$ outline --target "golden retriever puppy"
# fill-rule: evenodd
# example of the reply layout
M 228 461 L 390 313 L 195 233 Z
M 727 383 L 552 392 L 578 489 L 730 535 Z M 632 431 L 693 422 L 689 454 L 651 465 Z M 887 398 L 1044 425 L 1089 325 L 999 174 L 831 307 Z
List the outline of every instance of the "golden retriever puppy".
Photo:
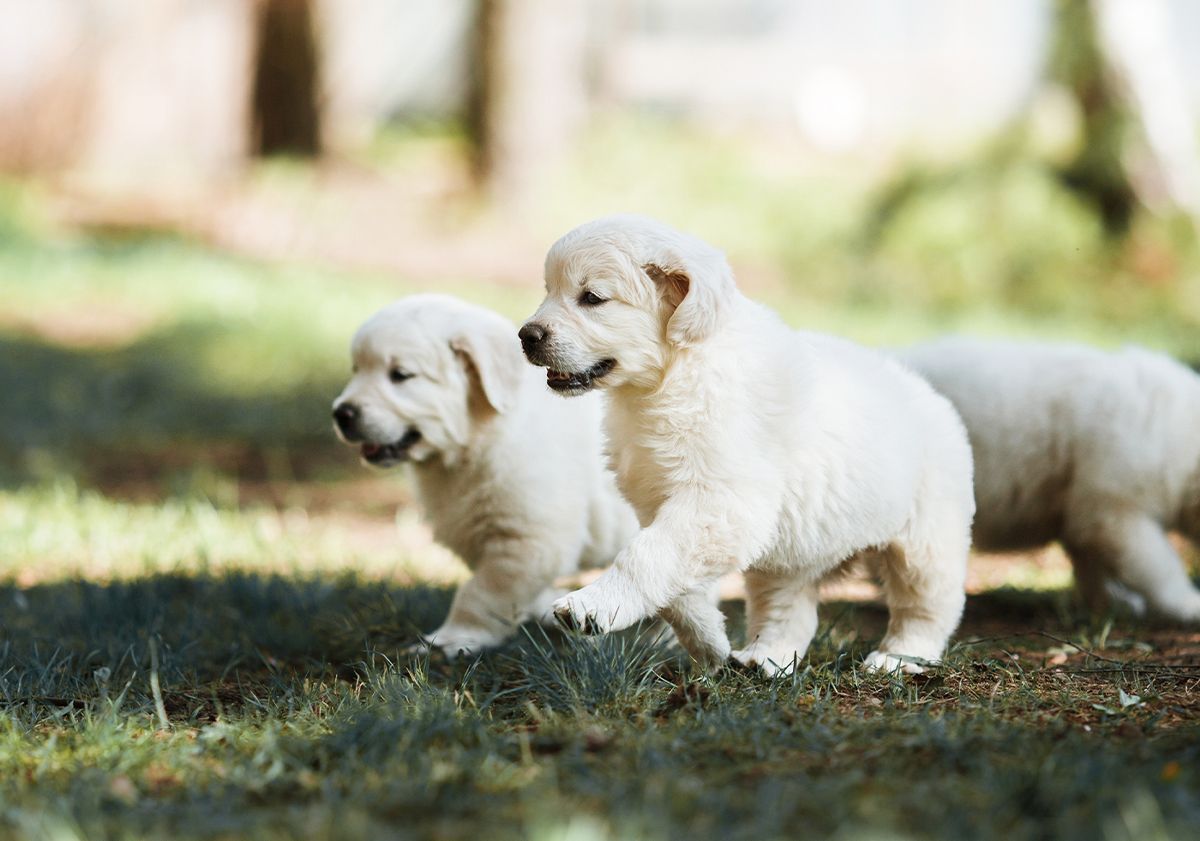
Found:
M 519 333 L 528 359 L 547 368 L 548 386 L 566 396 L 607 391 L 606 426 L 617 480 L 644 527 L 597 580 L 555 602 L 555 613 L 564 624 L 597 633 L 618 630 L 650 615 L 661 615 L 673 626 L 681 642 L 700 662 L 721 663 L 731 654 L 722 616 L 709 595 L 713 581 L 731 570 L 745 571 L 749 639 L 732 657 L 770 672 L 790 669 L 804 655 L 817 627 L 818 583 L 857 556 L 874 556 L 883 577 L 890 614 L 887 632 L 866 663 L 872 669 L 916 671 L 939 658 L 960 619 L 973 508 L 970 450 L 962 424 L 949 402 L 896 361 L 838 338 L 793 331 L 771 312 L 741 295 L 722 253 L 699 240 L 643 217 L 615 216 L 586 224 L 565 235 L 550 250 L 545 264 L 546 299 Z
M 364 462 L 377 467 L 411 464 L 418 497 L 436 539 L 461 557 L 474 575 L 457 589 L 446 621 L 426 639 L 450 655 L 483 649 L 501 643 L 525 619 L 548 617 L 550 604 L 562 593 L 554 588 L 555 579 L 580 568 L 607 565 L 636 531 L 636 520 L 603 462 L 599 398 L 568 404 L 551 395 L 538 372 L 523 361 L 514 326 L 498 314 L 450 297 L 430 294 L 410 297 L 387 306 L 360 326 L 352 341 L 353 376 L 333 405 L 335 428 L 342 440 L 359 448 Z

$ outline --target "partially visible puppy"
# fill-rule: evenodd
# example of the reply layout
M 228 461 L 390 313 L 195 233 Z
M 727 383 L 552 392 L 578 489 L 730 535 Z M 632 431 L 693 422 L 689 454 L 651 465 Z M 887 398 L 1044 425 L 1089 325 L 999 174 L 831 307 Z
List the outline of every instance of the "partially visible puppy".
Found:
M 520 332 L 527 358 L 548 368 L 548 385 L 569 396 L 602 387 L 610 393 L 606 423 L 619 485 L 645 527 L 596 581 L 555 603 L 562 622 L 592 632 L 616 631 L 652 614 L 664 616 L 696 659 L 717 664 L 731 654 L 722 616 L 708 595 L 712 582 L 730 570 L 746 571 L 748 643 L 732 657 L 770 672 L 789 669 L 805 653 L 817 626 L 818 583 L 859 555 L 874 556 L 884 580 L 890 615 L 887 633 L 866 662 L 873 669 L 920 671 L 921 663 L 938 660 L 962 613 L 972 511 L 971 456 L 964 428 L 949 403 L 903 366 L 880 354 L 833 337 L 791 331 L 771 312 L 740 295 L 724 257 L 710 246 L 649 219 L 620 215 L 581 226 L 557 241 L 545 260 L 546 299 Z
M 1200 376 L 1163 355 L 1132 348 L 1112 353 L 1077 345 L 949 339 L 911 348 L 898 355 L 955 404 L 966 424 L 974 451 L 976 503 L 975 542 L 980 548 L 998 551 L 1035 548 L 1055 540 L 1061 541 L 1072 562 L 1078 591 L 1092 609 L 1103 609 L 1112 597 L 1138 610 L 1145 607 L 1162 616 L 1189 622 L 1200 621 L 1200 596 L 1165 533 L 1171 529 L 1200 542 Z
M 474 576 L 457 589 L 446 621 L 426 639 L 449 654 L 472 652 L 503 642 L 524 619 L 548 617 L 551 603 L 562 593 L 553 587 L 555 578 L 583 567 L 607 565 L 636 531 L 636 519 L 603 464 L 599 398 L 567 404 L 551 395 L 537 371 L 524 363 L 513 325 L 493 312 L 441 295 L 417 295 L 387 306 L 360 326 L 352 341 L 353 377 L 334 403 L 335 429 L 344 442 L 360 446 L 363 461 L 380 468 L 411 462 L 418 496 L 438 542 L 460 555 Z

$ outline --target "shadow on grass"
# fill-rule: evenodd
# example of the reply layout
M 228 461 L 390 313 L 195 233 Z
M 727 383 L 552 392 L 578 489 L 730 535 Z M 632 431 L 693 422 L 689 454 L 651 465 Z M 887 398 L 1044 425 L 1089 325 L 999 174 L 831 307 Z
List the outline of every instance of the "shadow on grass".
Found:
M 254 681 L 282 673 L 324 675 L 354 666 L 373 648 L 397 648 L 436 626 L 448 607 L 450 590 L 427 587 L 404 587 L 345 578 L 303 578 L 237 573 L 218 576 L 157 575 L 136 580 L 101 583 L 85 580 L 70 580 L 21 589 L 10 583 L 0 588 L 0 642 L 10 685 L 16 672 L 36 678 L 39 687 L 27 687 L 33 695 L 67 696 L 90 686 L 97 670 L 106 669 L 115 683 L 148 667 L 148 642 L 156 640 L 165 685 L 205 683 L 237 675 Z
M 109 689 L 134 680 L 133 695 L 145 700 L 151 641 L 156 645 L 161 683 L 170 692 L 184 686 L 235 695 L 265 684 L 307 680 L 358 680 L 371 661 L 396 664 L 411 659 L 404 649 L 440 623 L 449 607 L 451 589 L 359 580 L 355 577 L 290 577 L 240 572 L 215 576 L 167 574 L 107 583 L 76 579 L 21 588 L 11 582 L 0 586 L 0 695 L 10 703 L 26 701 L 47 707 L 87 703 Z M 520 659 L 520 671 L 528 668 L 530 655 L 543 658 L 544 685 L 559 687 L 541 698 L 555 708 L 602 703 L 613 674 L 626 681 L 624 661 L 650 631 L 635 631 L 598 642 L 579 639 L 567 674 L 550 654 L 564 642 L 560 634 L 527 624 L 509 645 L 482 656 L 486 669 L 504 673 L 507 660 Z M 1062 614 L 1062 593 L 1001 591 L 972 598 L 960 638 L 1044 630 L 1068 636 L 1076 630 Z M 810 663 L 837 662 L 850 669 L 882 634 L 887 614 L 879 605 L 834 602 L 822 606 L 822 626 L 810 652 Z M 473 668 L 471 658 L 449 663 L 435 656 L 430 677 L 453 682 Z M 732 640 L 744 637 L 744 605 L 739 600 L 723 603 Z M 672 654 L 673 670 L 688 671 L 685 659 Z
M 8 335 L 0 335 L 0 416 L 0 482 L 8 484 L 69 474 L 85 480 L 116 476 L 126 479 L 155 478 L 202 463 L 247 478 L 263 478 L 274 472 L 294 477 L 324 460 L 321 454 L 328 452 L 330 464 L 336 459 L 329 431 L 328 406 L 342 384 L 329 374 L 295 374 L 283 379 L 264 369 L 259 388 L 253 371 L 238 371 L 238 387 L 221 379 L 222 361 L 213 361 L 214 354 L 237 356 L 246 340 L 243 330 L 196 322 L 149 335 L 128 346 L 116 349 L 76 349 Z M 261 349 L 251 339 L 244 349 L 242 366 L 282 365 L 265 340 Z M 279 380 L 289 378 L 293 385 L 281 390 Z
M 69 837 L 95 837 L 478 838 L 566 837 L 564 827 L 582 812 L 598 820 L 594 838 L 780 838 L 787 837 L 1172 838 L 1200 817 L 1195 721 L 1162 728 L 1162 709 L 1097 710 L 1117 696 L 1117 686 L 1151 698 L 1127 676 L 1088 677 L 1094 684 L 1053 684 L 980 651 L 957 655 L 941 673 L 921 680 L 864 674 L 855 666 L 882 626 L 883 612 L 870 605 L 827 604 L 812 655 L 796 675 L 773 679 L 731 670 L 703 676 L 644 632 L 593 638 L 551 635 L 528 625 L 513 643 L 479 658 L 448 662 L 400 654 L 417 630 L 434 628 L 448 605 L 449 591 L 340 579 L 241 574 L 218 576 L 160 575 L 130 582 L 67 581 L 28 588 L 0 585 L 0 766 L 8 770 L 0 791 L 10 805 L 0 821 L 22 828 L 21 838 L 50 837 L 33 818 L 49 814 L 88 830 Z M 1012 631 L 1071 632 L 1058 621 L 1060 593 L 1011 592 L 974 597 L 964 634 L 1008 615 Z M 153 641 L 169 730 L 158 730 L 151 688 Z M 731 627 L 740 635 L 742 604 L 725 604 Z M 1105 831 L 1116 818 L 1139 822 L 1123 835 Z

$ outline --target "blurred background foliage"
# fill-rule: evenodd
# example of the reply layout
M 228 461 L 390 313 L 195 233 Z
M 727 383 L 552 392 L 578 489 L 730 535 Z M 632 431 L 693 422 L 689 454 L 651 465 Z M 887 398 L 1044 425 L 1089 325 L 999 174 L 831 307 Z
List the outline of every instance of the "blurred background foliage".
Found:
M 346 346 L 356 324 L 388 299 L 430 288 L 462 295 L 520 319 L 537 305 L 543 252 L 563 230 L 605 212 L 652 214 L 725 247 L 745 290 L 779 309 L 790 322 L 886 346 L 951 332 L 1141 343 L 1200 360 L 1200 267 L 1195 126 L 1200 93 L 1200 13 L 1183 0 L 1125 4 L 1117 0 L 1019 0 L 842 3 L 708 0 L 461 0 L 396 4 L 378 0 L 164 0 L 153 7 L 115 0 L 0 0 L 10 26 L 0 32 L 0 391 L 0 476 L 9 488 L 67 481 L 119 496 L 202 492 L 227 501 L 255 483 L 344 480 L 361 474 L 328 432 L 327 409 L 347 372 Z

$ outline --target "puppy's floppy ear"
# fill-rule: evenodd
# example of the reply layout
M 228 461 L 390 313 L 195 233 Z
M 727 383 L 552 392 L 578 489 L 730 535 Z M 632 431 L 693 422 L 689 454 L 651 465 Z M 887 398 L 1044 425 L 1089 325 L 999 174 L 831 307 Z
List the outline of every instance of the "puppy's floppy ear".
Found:
M 701 342 L 716 330 L 731 305 L 736 289 L 731 270 L 723 256 L 713 249 L 701 259 L 687 259 L 674 255 L 645 264 L 642 268 L 659 289 L 665 303 L 673 311 L 667 325 L 667 339 L 677 346 L 688 346 Z
M 520 385 L 527 366 L 516 338 L 515 328 L 501 329 L 488 325 L 480 329 L 465 332 L 451 340 L 450 346 L 465 362 L 469 370 L 475 373 L 486 401 L 495 411 L 502 414 L 510 410 L 515 403 Z

